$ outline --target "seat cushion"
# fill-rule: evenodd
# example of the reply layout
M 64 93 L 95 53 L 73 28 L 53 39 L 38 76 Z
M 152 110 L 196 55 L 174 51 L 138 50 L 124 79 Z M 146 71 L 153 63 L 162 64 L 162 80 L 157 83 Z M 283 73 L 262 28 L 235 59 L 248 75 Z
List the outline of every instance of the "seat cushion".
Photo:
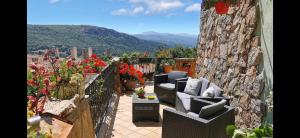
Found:
M 197 96 L 200 91 L 201 87 L 201 85 L 202 81 L 199 79 L 195 79 L 189 78 L 187 81 L 186 86 L 184 90 L 184 94 L 185 93 L 192 95 Z
M 223 109 L 226 102 L 226 100 L 222 99 L 224 100 L 222 100 L 219 102 L 209 105 L 202 107 L 201 111 L 200 109 L 199 117 L 201 118 L 209 116 Z
M 176 94 L 177 96 L 180 100 L 185 99 L 190 99 L 192 95 L 186 94 L 187 93 L 177 92 Z
M 186 111 L 190 111 L 190 105 L 191 99 L 189 98 L 183 98 L 185 99 L 181 99 L 182 105 L 183 103 L 183 107 L 184 107 Z
M 190 112 L 186 113 L 194 117 L 199 117 L 199 115 L 193 112 Z
M 168 73 L 168 82 L 171 83 L 175 84 L 175 80 L 181 78 L 186 78 L 187 77 L 187 73 L 182 71 L 170 71 L 172 72 Z
M 212 84 L 211 82 L 209 87 L 213 87 L 214 89 L 214 96 L 217 97 L 221 97 L 223 92 L 223 90 L 219 87 L 213 83 Z
M 157 85 L 159 86 L 158 87 L 168 90 L 175 90 L 175 84 L 169 83 L 161 83 Z
M 201 90 L 199 94 L 197 95 L 202 95 L 204 91 L 208 88 L 209 84 L 209 80 L 205 79 L 207 78 L 200 77 L 200 79 L 202 82 Z
M 214 97 L 215 95 L 214 91 L 216 90 L 212 87 L 210 87 L 204 91 L 201 96 L 204 97 Z

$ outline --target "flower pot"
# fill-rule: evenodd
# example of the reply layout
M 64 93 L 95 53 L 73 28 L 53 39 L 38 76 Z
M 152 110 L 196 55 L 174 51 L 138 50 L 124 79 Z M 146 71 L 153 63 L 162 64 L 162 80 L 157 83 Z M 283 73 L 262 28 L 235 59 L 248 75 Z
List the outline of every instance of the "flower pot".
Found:
M 138 98 L 145 98 L 145 93 L 139 93 L 138 96 Z
M 170 65 L 166 65 L 162 66 L 164 67 L 164 72 L 167 73 L 171 72 L 172 70 L 172 66 Z
M 129 90 L 134 90 L 136 88 L 137 84 L 138 83 L 134 80 L 127 80 L 125 84 L 125 85 L 128 91 Z

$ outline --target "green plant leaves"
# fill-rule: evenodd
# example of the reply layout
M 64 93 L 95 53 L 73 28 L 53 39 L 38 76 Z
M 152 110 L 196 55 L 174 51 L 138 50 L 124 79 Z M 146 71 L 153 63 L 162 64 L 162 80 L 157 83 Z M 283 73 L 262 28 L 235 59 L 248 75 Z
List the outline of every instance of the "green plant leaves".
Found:
M 236 128 L 235 125 L 229 125 L 227 126 L 226 127 L 226 134 L 230 136 L 231 137 L 232 137 L 234 132 Z

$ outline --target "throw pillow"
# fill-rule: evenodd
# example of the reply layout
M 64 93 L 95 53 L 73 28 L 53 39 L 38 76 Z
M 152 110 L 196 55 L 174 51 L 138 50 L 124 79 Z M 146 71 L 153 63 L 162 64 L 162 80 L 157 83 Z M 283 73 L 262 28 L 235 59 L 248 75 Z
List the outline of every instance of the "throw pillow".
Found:
M 222 110 L 223 109 L 226 102 L 226 100 L 222 99 L 224 100 L 222 100 L 219 102 L 209 105 L 202 107 L 201 111 L 200 109 L 199 117 L 201 118 L 206 117 L 212 115 L 217 112 Z
M 185 89 L 184 88 L 184 93 L 186 93 L 192 95 L 197 96 L 201 88 L 201 80 L 197 79 L 195 79 L 189 78 L 187 81 Z
M 209 88 L 205 90 L 201 96 L 206 97 L 214 97 L 215 95 L 214 96 L 215 92 L 214 94 L 214 88 L 213 87 L 209 87 Z

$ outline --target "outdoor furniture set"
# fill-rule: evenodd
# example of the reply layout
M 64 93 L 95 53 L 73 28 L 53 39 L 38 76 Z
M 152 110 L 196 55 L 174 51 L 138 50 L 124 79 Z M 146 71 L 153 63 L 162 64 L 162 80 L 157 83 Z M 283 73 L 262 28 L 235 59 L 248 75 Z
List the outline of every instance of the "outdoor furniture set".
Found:
M 151 120 L 155 121 L 159 121 L 159 102 L 163 102 L 175 106 L 175 109 L 167 108 L 163 110 L 162 134 L 162 138 L 213 138 L 217 137 L 219 138 L 228 137 L 225 132 L 226 125 L 234 124 L 234 108 L 229 105 L 229 99 L 223 96 L 223 90 L 213 83 L 210 83 L 207 79 L 203 78 L 196 79 L 188 78 L 186 72 L 178 71 L 173 71 L 167 74 L 154 75 L 154 93 L 147 95 L 153 95 L 158 97 L 154 100 L 140 99 L 133 95 L 133 121 Z

